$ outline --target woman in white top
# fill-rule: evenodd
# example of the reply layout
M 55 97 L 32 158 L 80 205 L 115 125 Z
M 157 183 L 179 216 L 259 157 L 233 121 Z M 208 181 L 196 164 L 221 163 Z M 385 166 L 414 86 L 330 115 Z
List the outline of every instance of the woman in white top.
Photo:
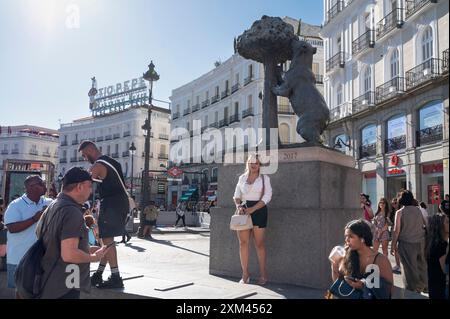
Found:
M 272 190 L 269 177 L 265 175 L 260 175 L 260 168 L 261 164 L 257 155 L 250 155 L 246 164 L 246 170 L 244 174 L 240 176 L 237 184 L 233 198 L 240 214 L 250 214 L 253 224 L 253 229 L 247 230 L 237 231 L 237 233 L 240 245 L 239 249 L 241 265 L 243 274 L 240 283 L 250 283 L 248 268 L 249 243 L 250 235 L 253 233 L 260 271 L 260 278 L 258 283 L 263 285 L 267 282 L 266 263 L 266 254 L 264 241 L 265 231 L 267 224 L 267 215 L 268 211 L 266 205 L 270 202 L 272 195 Z M 263 191 L 263 177 L 264 179 L 264 194 Z

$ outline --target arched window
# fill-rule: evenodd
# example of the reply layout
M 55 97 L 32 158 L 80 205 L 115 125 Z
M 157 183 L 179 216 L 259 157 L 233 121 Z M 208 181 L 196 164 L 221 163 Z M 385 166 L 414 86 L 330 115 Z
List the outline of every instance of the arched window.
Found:
M 395 49 L 392 53 L 390 57 L 390 72 L 391 80 L 399 75 L 399 53 L 398 49 Z
M 336 93 L 337 91 L 336 96 L 336 100 L 337 106 L 341 105 L 343 102 L 343 93 L 342 84 L 338 84 L 337 86 Z
M 429 144 L 441 141 L 443 136 L 442 124 L 443 124 L 443 102 L 439 100 L 428 103 L 419 109 L 419 131 L 417 136 L 418 140 L 417 142 L 418 146 L 426 144 Z
M 433 34 L 432 30 L 430 26 L 428 26 L 425 30 L 422 35 L 421 41 L 422 53 L 422 62 L 425 62 L 429 60 L 433 57 Z
M 283 123 L 279 125 L 279 131 L 280 139 L 283 144 L 289 143 L 290 141 L 289 127 L 287 124 Z
M 386 128 L 387 130 L 386 150 L 384 151 L 389 152 L 406 148 L 406 115 L 396 115 L 388 120 Z
M 372 78 L 371 71 L 371 67 L 369 66 L 365 69 L 364 76 L 364 93 L 370 92 L 372 87 L 372 83 L 371 76 Z
M 345 148 L 347 147 L 343 144 L 345 144 L 349 145 L 349 140 L 348 135 L 344 134 L 339 134 L 341 135 L 336 136 L 334 140 L 334 148 L 344 153 L 345 153 Z
M 376 144 L 376 126 L 375 124 L 371 124 L 366 126 L 361 130 L 361 145 L 367 145 Z

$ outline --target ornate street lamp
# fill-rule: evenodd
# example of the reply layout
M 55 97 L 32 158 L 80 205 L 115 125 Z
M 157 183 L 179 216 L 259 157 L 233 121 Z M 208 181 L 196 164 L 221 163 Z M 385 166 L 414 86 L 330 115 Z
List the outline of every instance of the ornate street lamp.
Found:
M 134 142 L 132 142 L 130 147 L 129 148 L 129 153 L 131 157 L 131 187 L 130 194 L 131 192 L 131 197 L 133 197 L 133 189 L 134 171 L 134 156 L 136 152 L 136 148 L 134 144 Z

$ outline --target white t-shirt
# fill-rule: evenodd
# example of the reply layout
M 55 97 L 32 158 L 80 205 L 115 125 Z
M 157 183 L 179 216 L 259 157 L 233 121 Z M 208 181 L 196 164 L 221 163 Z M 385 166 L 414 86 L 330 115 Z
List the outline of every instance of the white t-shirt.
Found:
M 260 199 L 267 205 L 270 201 L 272 196 L 272 189 L 269 176 L 264 175 L 264 187 L 265 189 L 264 194 L 261 199 L 262 190 L 263 186 L 261 174 L 252 184 L 247 184 L 248 174 L 244 174 L 239 177 L 238 182 L 236 186 L 234 194 L 233 199 L 239 198 L 243 201 L 259 201 Z

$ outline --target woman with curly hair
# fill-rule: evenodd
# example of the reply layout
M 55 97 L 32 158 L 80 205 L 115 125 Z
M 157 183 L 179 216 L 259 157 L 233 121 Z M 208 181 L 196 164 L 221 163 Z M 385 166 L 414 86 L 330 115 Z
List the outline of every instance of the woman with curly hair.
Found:
M 388 227 L 390 222 L 389 217 L 390 212 L 389 207 L 389 203 L 385 198 L 381 198 L 378 204 L 377 210 L 374 217 L 373 222 L 375 226 L 376 230 L 375 229 L 373 248 L 377 252 L 381 243 L 383 254 L 388 257 L 388 250 L 389 234 Z

